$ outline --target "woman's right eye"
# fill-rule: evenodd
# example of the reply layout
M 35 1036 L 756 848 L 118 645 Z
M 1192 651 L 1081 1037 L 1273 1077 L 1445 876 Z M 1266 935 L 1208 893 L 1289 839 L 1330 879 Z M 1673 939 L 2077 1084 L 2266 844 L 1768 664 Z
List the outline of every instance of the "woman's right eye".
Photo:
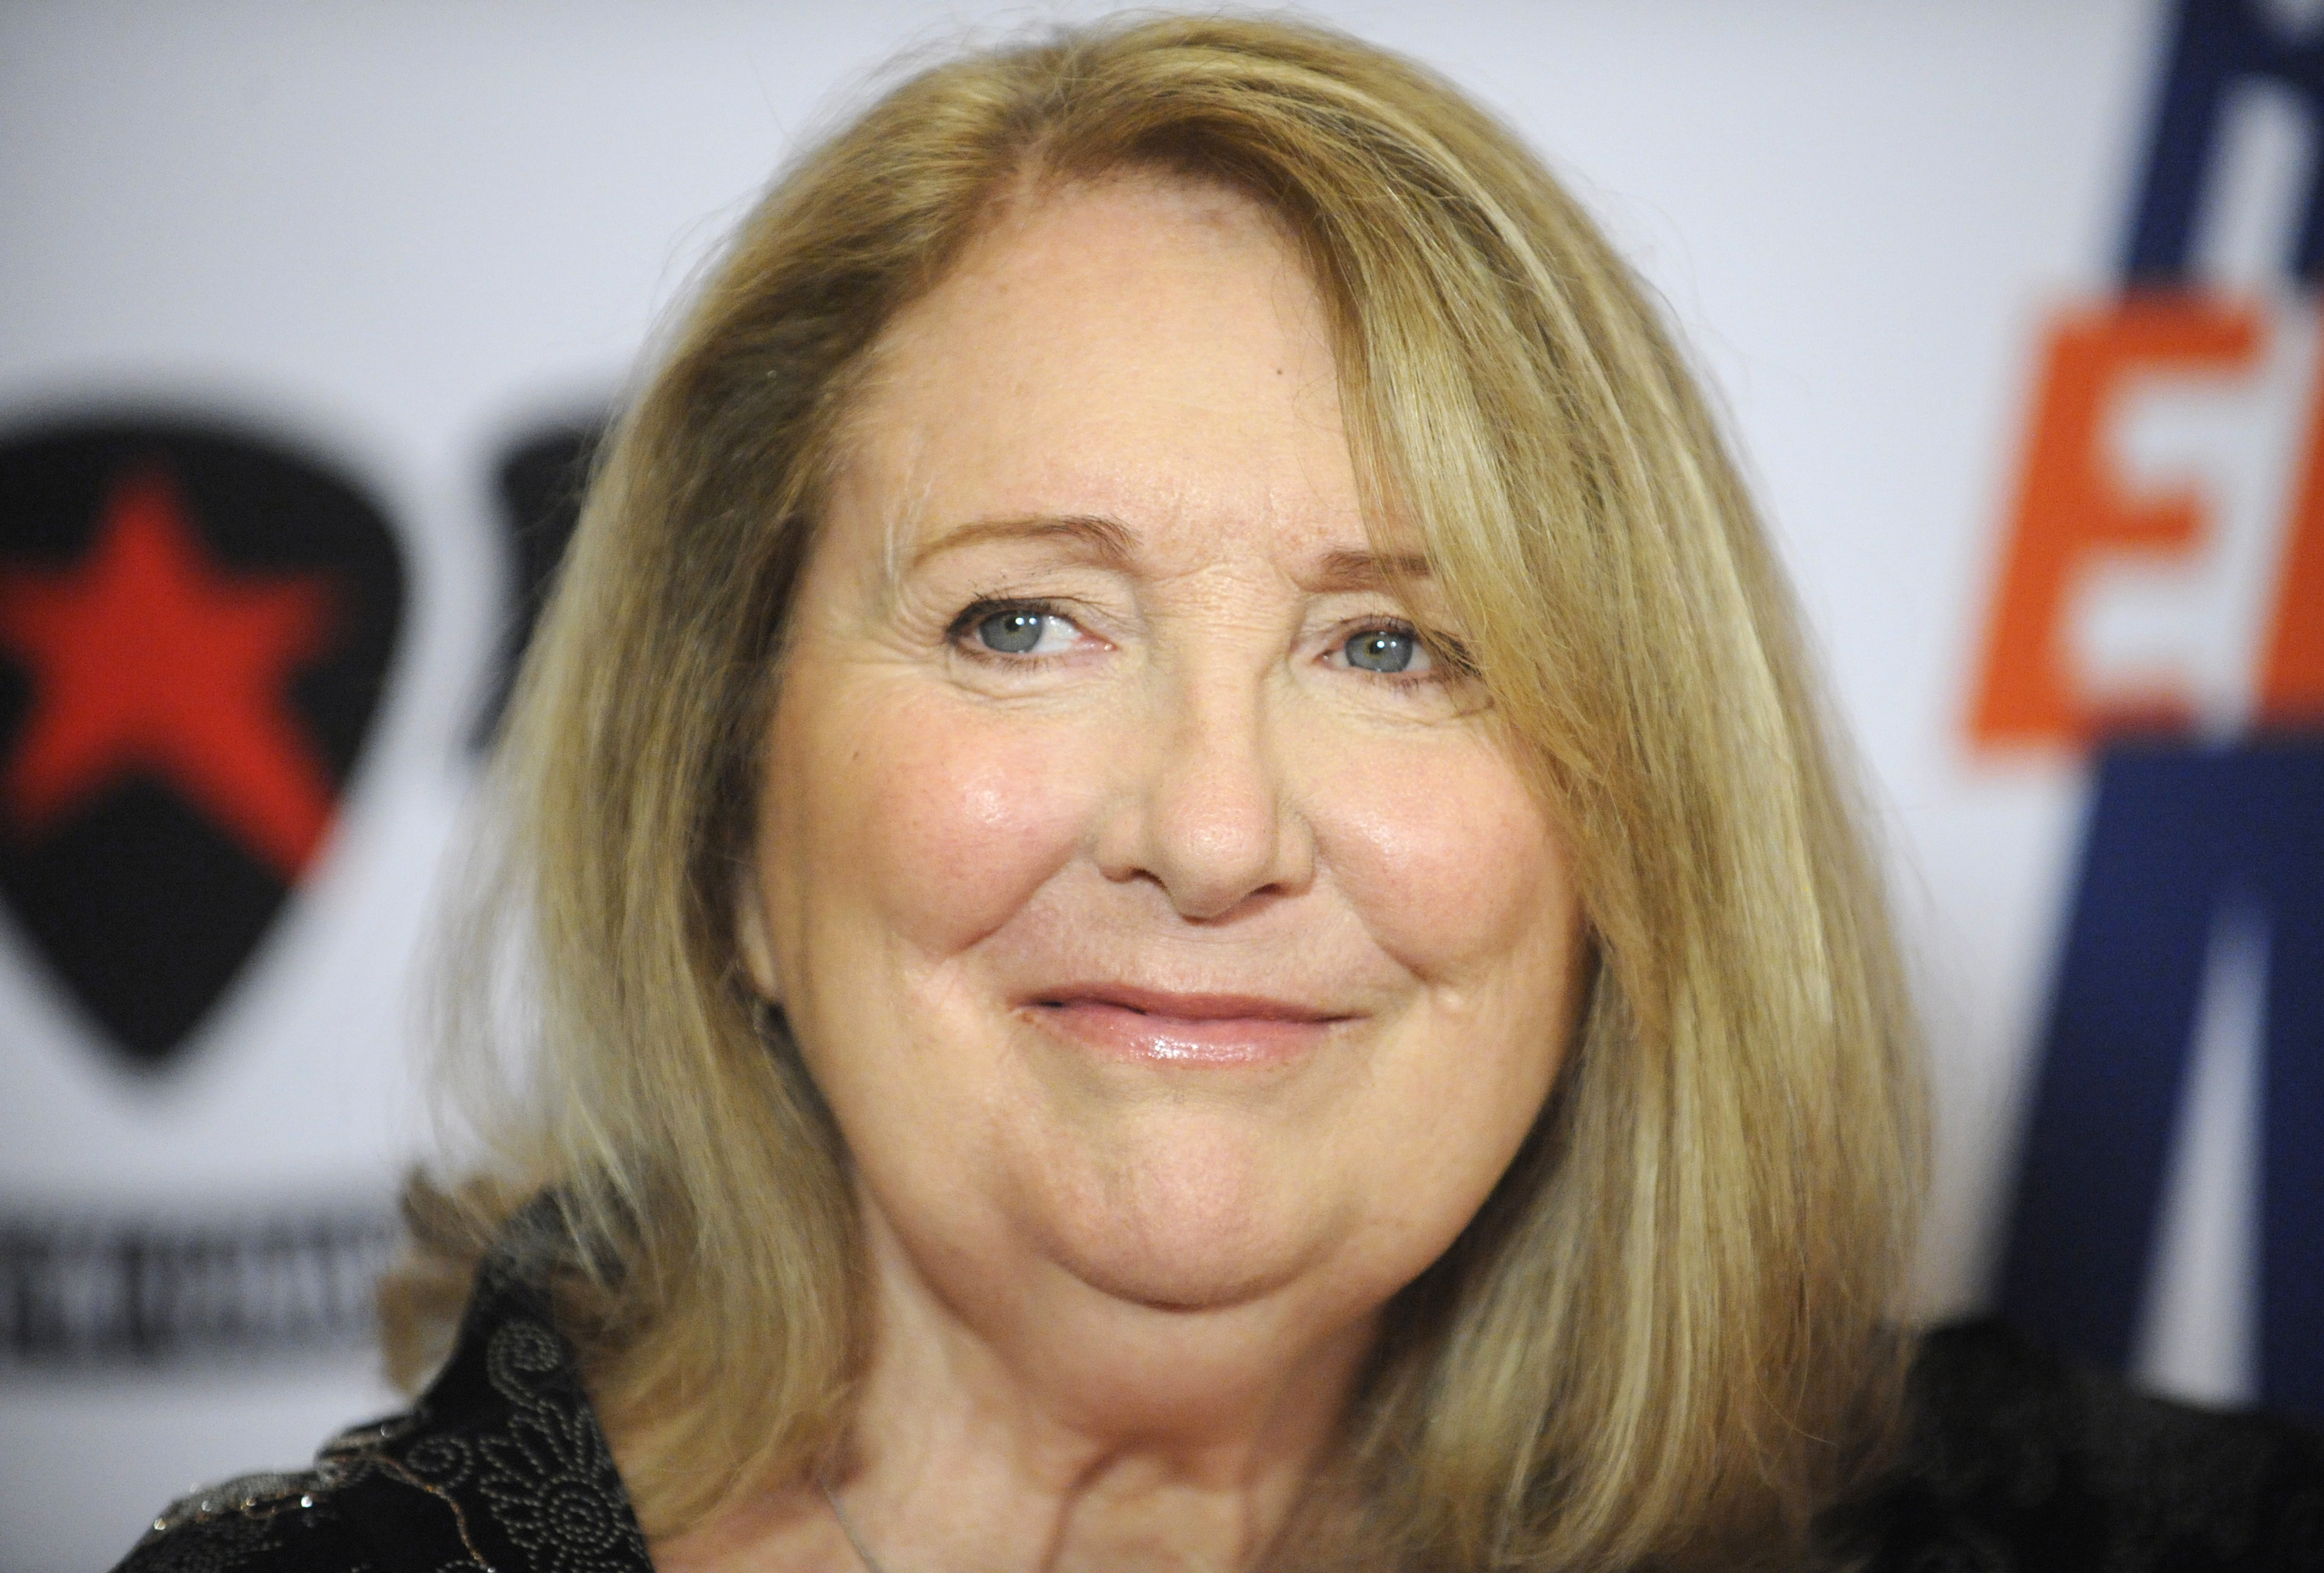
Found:
M 954 639 L 973 642 L 971 653 L 987 653 L 1013 656 L 1057 654 L 1069 647 L 1078 631 L 1071 621 L 1039 605 L 986 606 L 972 607 L 954 625 Z
M 996 651 L 1015 654 L 1029 653 L 1037 648 L 1048 619 L 1045 613 L 1022 611 L 993 612 L 977 624 L 978 637 L 986 647 Z

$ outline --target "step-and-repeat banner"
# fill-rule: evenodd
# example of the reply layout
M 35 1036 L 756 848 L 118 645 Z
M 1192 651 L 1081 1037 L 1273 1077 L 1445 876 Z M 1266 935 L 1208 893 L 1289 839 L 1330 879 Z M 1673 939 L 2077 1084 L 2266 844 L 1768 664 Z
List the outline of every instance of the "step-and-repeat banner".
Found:
M 887 4 L 134 5 L 58 0 L 0 13 L 0 1573 L 103 1565 L 159 1502 L 198 1478 L 299 1459 L 336 1425 L 391 1403 L 366 1342 L 396 1179 L 430 1138 L 415 1070 L 429 920 L 508 672 L 572 519 L 575 476 L 655 326 L 764 179 L 902 50 L 1017 29 L 1067 12 Z M 1462 3 L 1321 5 L 1318 13 L 1437 66 L 1512 120 L 1565 173 L 1660 293 L 1727 407 L 1867 760 L 1926 1016 L 1941 1116 L 1935 1201 L 1915 1292 L 1927 1316 L 1995 1306 L 2164 1392 L 2324 1413 L 2324 7 L 2277 0 L 2063 0 L 1909 7 L 1810 0 Z

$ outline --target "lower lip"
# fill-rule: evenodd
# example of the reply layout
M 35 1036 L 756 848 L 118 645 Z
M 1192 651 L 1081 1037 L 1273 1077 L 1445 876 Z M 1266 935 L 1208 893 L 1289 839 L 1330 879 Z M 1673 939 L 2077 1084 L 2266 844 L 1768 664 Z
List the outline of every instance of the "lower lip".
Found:
M 1162 1065 L 1203 1068 L 1260 1067 L 1287 1064 L 1317 1047 L 1334 1024 L 1328 1020 L 1292 1020 L 1267 1017 L 1186 1018 L 1139 1011 L 1102 1002 L 1075 1001 L 1032 1007 L 1032 1014 L 1054 1031 L 1074 1042 L 1115 1056 Z

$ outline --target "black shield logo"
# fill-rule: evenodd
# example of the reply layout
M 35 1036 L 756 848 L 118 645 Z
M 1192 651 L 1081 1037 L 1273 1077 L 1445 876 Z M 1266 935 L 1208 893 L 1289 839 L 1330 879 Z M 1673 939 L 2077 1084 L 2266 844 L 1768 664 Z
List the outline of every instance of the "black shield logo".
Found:
M 0 888 L 50 969 L 134 1065 L 161 1065 L 228 988 L 296 886 L 326 851 L 340 796 L 378 710 L 404 606 L 405 574 L 394 535 L 375 502 L 314 457 L 243 433 L 180 421 L 108 420 L 50 426 L 0 441 Z

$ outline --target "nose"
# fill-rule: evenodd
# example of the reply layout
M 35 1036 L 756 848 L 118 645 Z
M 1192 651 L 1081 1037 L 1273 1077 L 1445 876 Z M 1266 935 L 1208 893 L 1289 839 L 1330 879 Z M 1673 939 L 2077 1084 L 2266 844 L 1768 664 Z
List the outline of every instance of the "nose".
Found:
M 1316 854 L 1311 828 L 1294 803 L 1279 762 L 1286 752 L 1261 686 L 1244 675 L 1184 676 L 1165 685 L 1153 706 L 1130 722 L 1137 735 L 1125 739 L 1112 807 L 1100 823 L 1096 858 L 1105 877 L 1119 883 L 1147 879 L 1159 887 L 1180 916 L 1195 922 L 1228 917 L 1257 896 L 1297 894 L 1311 883 Z

